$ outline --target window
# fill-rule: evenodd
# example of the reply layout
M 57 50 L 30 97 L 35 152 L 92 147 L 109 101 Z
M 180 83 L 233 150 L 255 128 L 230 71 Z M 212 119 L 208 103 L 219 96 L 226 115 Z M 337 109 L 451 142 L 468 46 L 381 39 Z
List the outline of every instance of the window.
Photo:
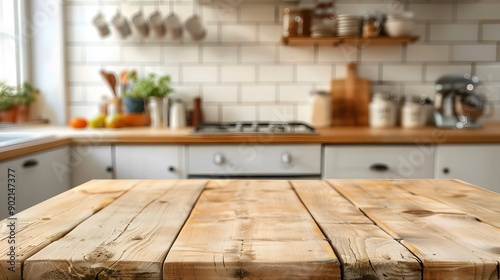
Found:
M 25 61 L 25 47 L 26 43 L 20 31 L 21 29 L 21 21 L 24 9 L 23 1 L 15 0 L 0 0 L 0 81 L 4 81 L 11 85 L 19 85 L 27 78 L 25 73 L 26 67 L 24 67 Z

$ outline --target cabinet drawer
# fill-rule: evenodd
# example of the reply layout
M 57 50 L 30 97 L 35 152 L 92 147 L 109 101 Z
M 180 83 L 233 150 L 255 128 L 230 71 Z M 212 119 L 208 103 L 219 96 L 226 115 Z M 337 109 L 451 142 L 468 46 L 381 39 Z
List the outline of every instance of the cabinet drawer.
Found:
M 341 146 L 326 146 L 324 153 L 324 171 L 323 175 L 325 179 L 392 179 L 433 178 L 434 162 L 434 146 L 428 146 L 422 147 L 415 145 L 367 146 L 355 146 L 351 145 L 347 146 L 339 145 Z
M 275 176 L 284 175 L 319 175 L 321 172 L 321 145 L 257 145 L 243 144 L 241 145 L 214 145 L 190 146 L 188 149 L 188 171 L 189 175 L 215 175 L 219 176 L 224 175 L 232 176 L 245 175 L 271 175 Z

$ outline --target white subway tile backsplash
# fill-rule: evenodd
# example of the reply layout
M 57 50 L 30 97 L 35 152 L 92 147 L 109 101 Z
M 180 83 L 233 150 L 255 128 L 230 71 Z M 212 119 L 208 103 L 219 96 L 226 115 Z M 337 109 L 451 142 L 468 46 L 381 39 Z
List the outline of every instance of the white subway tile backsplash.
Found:
M 407 48 L 407 61 L 431 61 L 429 62 L 438 61 L 449 61 L 450 55 L 450 46 L 446 45 L 409 45 Z
M 388 62 L 392 62 L 401 61 L 403 57 L 402 52 L 402 46 L 381 46 L 367 45 L 361 50 L 362 56 L 361 54 L 362 61 L 367 61 Z
M 478 37 L 479 25 L 477 24 L 440 24 L 436 23 L 430 25 L 430 40 L 433 41 L 477 41 Z
M 193 82 L 197 83 L 210 82 L 214 82 L 214 83 L 218 81 L 218 70 L 216 66 L 207 66 L 200 65 L 196 66 L 182 66 L 181 70 L 182 82 Z
M 269 62 L 276 62 L 276 56 L 277 52 L 276 50 L 276 46 L 242 46 L 241 49 L 242 58 L 242 62 L 246 63 L 246 62 L 250 63 Z
M 259 68 L 259 81 L 264 82 L 289 82 L 293 81 L 294 77 L 294 73 L 293 66 L 277 65 L 261 65 Z
M 70 104 L 69 107 L 69 119 L 77 117 L 80 117 L 88 119 L 94 118 L 99 113 L 97 104 L 80 105 Z
M 180 76 L 179 74 L 180 70 L 178 66 L 147 66 L 149 67 L 145 67 L 145 74 L 148 75 L 149 73 L 153 73 L 159 75 L 169 75 L 173 83 L 179 83 L 180 81 Z
M 246 4 L 252 2 L 247 2 L 239 6 L 240 12 L 240 20 L 243 21 L 264 22 L 269 21 L 274 22 L 275 18 L 274 7 L 266 4 Z
M 482 35 L 482 39 L 485 40 L 500 41 L 500 23 L 496 24 L 484 24 L 483 26 Z
M 221 26 L 222 38 L 222 42 L 257 42 L 257 26 L 252 24 L 228 24 Z
M 434 4 L 428 3 L 430 4 L 410 4 L 409 10 L 414 12 L 415 16 L 415 19 L 420 20 L 451 20 L 453 17 L 453 4 Z M 394 3 L 402 3 L 398 1 L 394 1 Z
M 262 43 L 272 43 L 279 44 L 281 39 L 280 39 L 283 33 L 283 25 L 281 24 L 259 24 L 258 29 L 259 36 L 258 41 Z
M 236 103 L 238 100 L 238 87 L 233 85 L 225 86 L 218 85 L 216 86 L 203 86 L 203 102 L 231 102 Z
M 68 62 L 83 62 L 85 53 L 84 48 L 79 46 L 70 46 L 67 48 L 68 52 Z
M 500 103 L 500 50 L 495 42 L 500 40 L 500 2 L 494 0 L 454 1 L 414 0 L 407 4 L 417 19 L 414 35 L 420 36 L 420 41 L 406 45 L 365 45 L 357 47 L 344 44 L 339 46 L 284 46 L 280 41 L 283 32 L 282 11 L 291 4 L 263 1 L 250 2 L 202 0 L 201 4 L 188 0 L 180 0 L 160 5 L 159 9 L 166 17 L 171 11 L 169 4 L 184 23 L 193 13 L 194 3 L 208 33 L 203 40 L 195 41 L 185 30 L 182 39 L 142 37 L 133 29 L 133 35 L 124 41 L 110 25 L 112 35 L 101 39 L 91 21 L 99 9 L 99 1 L 68 0 L 66 4 L 66 43 L 68 78 L 68 104 L 71 116 L 78 114 L 92 118 L 97 112 L 97 105 L 103 95 L 112 96 L 99 74 L 101 68 L 118 73 L 124 69 L 137 69 L 141 77 L 151 72 L 171 75 L 174 92 L 170 97 L 183 99 L 192 108 L 192 97 L 201 95 L 206 121 L 263 120 L 295 120 L 310 121 L 310 91 L 315 90 L 329 90 L 331 78 L 345 78 L 345 64 L 355 60 L 358 64 L 358 76 L 372 81 L 372 91 L 391 91 L 397 94 L 434 96 L 434 81 L 444 74 L 464 74 L 474 71 L 485 84 L 480 90 L 486 93 L 489 100 Z M 371 0 L 337 0 L 336 14 L 354 13 L 359 14 L 375 10 L 396 14 L 406 9 L 401 1 Z M 122 13 L 129 17 L 142 8 L 146 17 L 159 8 L 155 1 L 129 1 L 122 6 Z M 116 14 L 117 1 L 102 0 L 102 10 L 108 21 Z
M 258 112 L 258 120 L 263 121 L 292 121 L 296 120 L 295 110 L 293 106 L 271 105 L 260 105 Z
M 382 81 L 394 81 L 398 82 L 413 81 L 422 81 L 422 65 L 384 65 L 382 72 Z
M 318 54 L 318 62 L 341 62 L 356 61 L 357 57 L 358 50 L 355 46 L 349 45 L 342 45 L 338 47 L 326 46 L 320 46 Z
M 279 52 L 279 58 L 280 62 L 313 62 L 314 60 L 314 46 L 293 47 L 287 46 L 280 46 L 278 50 Z
M 238 49 L 234 47 L 228 46 L 205 46 L 201 49 L 203 50 L 202 58 L 203 62 L 209 62 L 224 63 L 222 62 L 236 63 L 238 59 Z
M 85 48 L 85 60 L 89 62 L 116 62 L 120 61 L 120 48 L 117 46 L 90 46 Z
M 302 103 L 310 101 L 311 92 L 315 89 L 313 85 L 307 85 L 285 84 L 280 84 L 279 87 L 279 94 L 278 98 L 280 102 L 291 102 Z
M 100 66 L 70 66 L 69 69 L 69 81 L 72 82 L 101 82 L 102 80 L 101 76 L 100 76 L 99 72 L 101 68 Z
M 236 65 L 232 66 L 224 65 L 222 66 L 221 67 L 221 81 L 224 82 L 255 82 L 256 78 L 255 66 L 242 66 Z
M 272 85 L 244 85 L 241 89 L 241 102 L 274 102 L 276 99 L 276 86 Z
M 488 64 L 486 65 L 480 64 L 476 66 L 476 75 L 479 76 L 480 80 L 484 82 L 484 81 L 489 82 L 500 82 L 500 63 L 495 63 L 497 64 Z
M 500 3 L 488 3 L 490 4 L 482 3 L 459 3 L 457 9 L 457 18 L 460 20 L 488 20 L 499 19 Z
M 426 70 L 426 75 L 425 80 L 428 82 L 434 82 L 439 78 L 445 75 L 459 75 L 470 74 L 471 72 L 471 65 L 458 64 L 456 65 L 427 65 Z
M 162 61 L 161 47 L 142 46 L 127 46 L 122 48 L 122 56 L 124 61 L 131 62 L 140 62 L 161 63 Z
M 333 78 L 332 67 L 330 66 L 305 65 L 304 65 L 297 65 L 297 82 L 322 82 L 329 81 Z
M 199 46 L 187 46 L 183 45 L 181 46 L 168 46 L 164 47 L 164 58 L 166 63 L 199 63 Z
M 257 110 L 256 106 L 246 105 L 228 105 L 223 107 L 222 112 L 222 121 L 226 122 L 237 121 L 255 121 L 257 118 Z
M 455 61 L 496 61 L 497 53 L 497 45 L 453 45 L 452 59 Z

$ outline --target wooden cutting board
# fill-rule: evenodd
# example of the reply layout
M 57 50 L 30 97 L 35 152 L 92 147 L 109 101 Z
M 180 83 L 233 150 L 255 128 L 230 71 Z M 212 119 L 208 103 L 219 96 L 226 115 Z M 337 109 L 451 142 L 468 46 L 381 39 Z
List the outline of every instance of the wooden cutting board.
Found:
M 356 64 L 351 62 L 347 66 L 347 75 L 346 79 L 331 80 L 332 119 L 332 126 L 367 126 L 369 123 L 369 114 L 368 110 L 371 93 L 371 88 L 370 81 L 365 79 L 361 79 L 357 77 L 356 68 Z

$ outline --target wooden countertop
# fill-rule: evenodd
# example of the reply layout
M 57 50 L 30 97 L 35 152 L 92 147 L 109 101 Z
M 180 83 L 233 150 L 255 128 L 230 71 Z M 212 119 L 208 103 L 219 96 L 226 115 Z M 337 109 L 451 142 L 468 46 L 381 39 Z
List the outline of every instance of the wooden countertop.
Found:
M 293 278 L 338 279 L 497 279 L 500 272 L 500 195 L 459 181 L 447 180 L 366 180 L 286 181 L 118 180 L 94 180 L 39 204 L 1 222 L 0 241 L 0 279 L 288 279 Z M 15 222 L 15 236 L 9 236 L 8 226 Z M 10 264 L 8 253 L 14 250 L 17 257 Z M 15 248 L 9 248 L 8 240 L 15 240 Z
M 66 127 L 44 126 L 24 127 L 20 129 L 12 129 L 8 131 L 52 133 L 57 136 L 54 140 L 60 145 L 65 145 L 60 141 L 65 140 L 69 143 L 96 145 L 115 144 L 175 144 L 184 145 L 207 144 L 235 144 L 239 143 L 262 144 L 281 144 L 285 143 L 292 144 L 417 144 L 470 143 L 500 143 L 500 123 L 491 123 L 480 129 L 440 129 L 433 127 L 429 127 L 414 129 L 393 128 L 389 129 L 380 129 L 365 127 L 336 127 L 318 130 L 318 134 L 310 135 L 280 135 L 256 134 L 234 135 L 197 135 L 192 133 L 192 128 L 177 130 L 148 128 L 150 127 L 117 129 L 73 129 Z M 0 148 L 0 160 L 6 159 L 26 154 L 30 152 L 44 150 L 44 144 L 54 147 L 55 143 L 50 144 L 50 141 L 35 142 L 30 143 L 35 147 L 25 149 L 30 145 L 17 145 Z

